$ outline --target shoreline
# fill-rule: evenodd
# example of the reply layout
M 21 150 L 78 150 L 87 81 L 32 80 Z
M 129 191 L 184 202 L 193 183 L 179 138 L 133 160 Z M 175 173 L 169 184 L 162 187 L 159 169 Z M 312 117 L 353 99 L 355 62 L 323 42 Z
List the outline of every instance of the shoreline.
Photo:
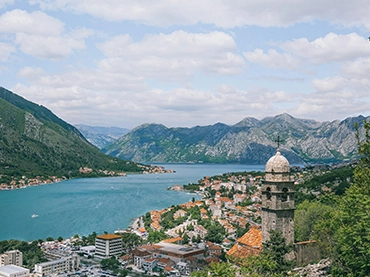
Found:
M 9 191 L 21 189 L 25 189 L 29 187 L 35 187 L 45 185 L 49 185 L 59 183 L 65 181 L 76 179 L 100 178 L 119 177 L 127 177 L 127 175 L 146 174 L 162 174 L 175 173 L 175 171 L 171 169 L 165 169 L 161 167 L 155 167 L 156 170 L 160 168 L 163 170 L 150 172 L 145 170 L 141 172 L 126 172 L 128 173 L 123 172 L 111 174 L 103 174 L 100 176 L 83 176 L 73 177 L 69 178 L 65 176 L 60 177 L 54 176 L 50 176 L 42 181 L 39 177 L 33 178 L 29 178 L 25 177 L 20 180 L 19 179 L 17 184 L 11 184 L 14 180 L 9 184 L 4 183 L 0 184 L 0 191 Z M 26 181 L 31 183 L 24 184 Z M 22 179 L 24 182 L 19 183 Z

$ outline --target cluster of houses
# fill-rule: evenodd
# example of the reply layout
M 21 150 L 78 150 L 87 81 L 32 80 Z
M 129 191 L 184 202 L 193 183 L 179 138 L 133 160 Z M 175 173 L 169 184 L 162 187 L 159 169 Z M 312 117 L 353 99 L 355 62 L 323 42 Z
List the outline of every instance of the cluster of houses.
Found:
M 49 184 L 60 182 L 67 179 L 64 177 L 60 178 L 56 176 L 45 177 L 43 176 L 38 176 L 35 178 L 27 178 L 26 176 L 22 176 L 22 178 L 18 179 L 14 179 L 8 183 L 1 183 L 0 186 L 0 190 L 10 190 L 14 189 L 25 188 L 29 186 L 35 186 Z
M 211 263 L 221 261 L 221 256 L 226 253 L 233 255 L 238 255 L 238 251 L 235 247 L 230 251 L 234 243 L 238 243 L 237 228 L 245 228 L 248 222 L 253 229 L 260 227 L 259 220 L 261 212 L 261 176 L 246 175 L 248 176 L 230 176 L 229 181 L 212 180 L 207 177 L 202 180 L 198 190 L 204 195 L 203 200 L 195 200 L 176 206 L 161 210 L 154 210 L 150 212 L 150 228 L 155 231 L 163 231 L 170 238 L 154 244 L 145 244 L 127 251 L 126 255 L 119 258 L 124 266 L 132 266 L 145 272 L 160 270 L 170 275 L 179 276 L 188 276 L 191 272 L 203 269 Z M 218 222 L 225 229 L 226 237 L 219 243 L 207 241 L 208 230 L 200 224 L 199 218 Z M 181 223 L 170 229 L 166 229 L 161 225 L 164 215 L 173 209 L 177 210 L 173 214 L 173 220 L 183 219 Z M 145 239 L 149 233 L 142 224 L 131 231 Z M 199 213 L 197 219 L 193 219 L 194 207 Z M 215 191 L 214 195 L 207 193 L 210 189 Z M 175 185 L 173 190 L 181 190 L 179 186 Z M 184 245 L 184 235 L 189 239 Z

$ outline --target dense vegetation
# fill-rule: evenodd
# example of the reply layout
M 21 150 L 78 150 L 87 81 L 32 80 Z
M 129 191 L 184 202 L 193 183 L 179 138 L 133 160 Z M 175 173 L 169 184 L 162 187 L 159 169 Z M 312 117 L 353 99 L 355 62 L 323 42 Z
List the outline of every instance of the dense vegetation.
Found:
M 88 143 L 76 128 L 54 115 L 50 110 L 26 100 L 19 96 L 5 89 L 0 87 L 0 183 L 8 183 L 13 179 L 18 179 L 24 176 L 31 178 L 38 176 L 66 176 L 67 178 L 82 176 L 79 172 L 79 167 L 88 167 L 94 169 L 90 176 L 101 176 L 104 175 L 97 170 L 106 170 L 120 172 L 139 172 L 143 170 L 138 164 L 107 156 L 103 154 L 95 147 Z
M 35 264 L 38 263 L 47 261 L 44 257 L 44 256 L 42 251 L 38 245 L 39 241 L 28 242 L 16 240 L 3 240 L 5 241 L 0 241 L 0 254 L 11 250 L 18 250 L 22 252 L 23 254 L 23 266 L 29 269 L 33 269 Z

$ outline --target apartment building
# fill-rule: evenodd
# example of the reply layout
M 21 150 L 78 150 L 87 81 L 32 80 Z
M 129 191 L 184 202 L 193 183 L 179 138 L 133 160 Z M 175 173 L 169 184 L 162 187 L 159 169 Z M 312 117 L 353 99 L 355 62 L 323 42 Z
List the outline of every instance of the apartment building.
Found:
M 95 244 L 95 258 L 101 259 L 108 258 L 114 256 L 119 256 L 122 254 L 123 250 L 122 241 L 122 237 L 118 235 L 112 234 L 104 234 L 96 237 Z
M 21 267 L 23 264 L 23 255 L 21 251 L 17 250 L 10 250 L 12 251 L 8 251 L 2 254 L 0 254 L 0 266 L 13 265 L 15 265 Z
M 72 272 L 78 269 L 80 264 L 80 260 L 79 255 L 75 254 L 67 257 L 63 257 L 60 259 L 51 261 L 38 264 L 35 265 L 35 275 L 38 276 L 49 276 L 58 274 L 64 272 Z

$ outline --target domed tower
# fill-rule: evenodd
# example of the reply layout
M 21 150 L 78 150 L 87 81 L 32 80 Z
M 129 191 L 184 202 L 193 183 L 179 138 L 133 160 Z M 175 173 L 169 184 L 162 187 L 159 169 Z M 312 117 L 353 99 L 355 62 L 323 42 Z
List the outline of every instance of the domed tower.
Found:
M 262 185 L 262 242 L 267 242 L 270 238 L 269 230 L 279 230 L 285 238 L 287 244 L 294 243 L 294 183 L 290 175 L 290 166 L 288 161 L 280 152 L 278 147 L 276 154 L 267 161 L 265 169 L 265 178 Z

